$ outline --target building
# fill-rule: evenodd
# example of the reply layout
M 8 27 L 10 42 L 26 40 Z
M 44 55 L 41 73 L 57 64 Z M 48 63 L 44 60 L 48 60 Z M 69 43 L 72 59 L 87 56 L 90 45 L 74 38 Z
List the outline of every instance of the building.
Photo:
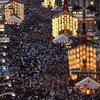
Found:
M 87 36 L 91 37 L 89 36 L 93 35 L 93 34 L 92 30 L 90 34 L 90 30 L 91 30 L 95 29 L 96 31 L 96 22 L 95 15 L 93 14 L 86 14 L 86 24 Z M 76 36 L 81 37 L 81 34 L 80 34 L 82 31 L 82 14 L 74 14 L 74 17 L 75 15 L 78 19 L 78 28 L 77 33 L 78 35 Z M 91 33 L 92 33 L 92 34 L 91 35 Z
M 82 6 L 83 4 L 83 0 L 69 0 L 72 4 Z M 92 6 L 95 2 L 96 1 L 98 0 L 86 0 L 86 7 L 92 4 Z
M 86 17 L 85 15 L 85 20 L 87 35 L 87 37 L 90 41 L 90 39 L 94 40 L 94 33 L 97 33 L 92 30 L 97 30 L 97 26 L 95 12 L 96 10 L 94 4 L 95 6 L 94 1 L 95 0 L 82 0 L 82 1 L 77 0 L 77 1 L 76 5 L 80 6 L 80 8 L 79 6 L 80 10 L 73 11 L 73 15 L 79 18 L 79 27 L 77 32 L 80 33 L 81 33 L 82 29 L 82 24 L 83 18 L 82 20 L 83 15 L 82 17 L 83 11 L 83 9 L 85 9 Z M 85 5 L 83 5 L 83 1 L 85 2 Z M 80 36 L 80 34 L 77 35 Z
M 21 1 L 17 0 L 18 1 L 14 0 L 5 4 L 5 20 L 11 19 L 9 18 L 13 15 L 22 20 L 24 20 L 24 5 Z
M 56 0 L 44 0 L 44 2 L 42 2 L 42 6 L 46 8 L 54 8 L 56 5 Z
M 55 37 L 59 36 L 59 35 L 64 33 L 64 34 L 68 35 L 77 36 L 77 32 L 76 32 L 78 28 L 78 18 L 74 16 L 68 12 L 68 7 L 67 9 L 68 5 L 66 0 L 64 1 L 63 12 L 57 15 L 53 16 L 52 21 L 52 36 Z

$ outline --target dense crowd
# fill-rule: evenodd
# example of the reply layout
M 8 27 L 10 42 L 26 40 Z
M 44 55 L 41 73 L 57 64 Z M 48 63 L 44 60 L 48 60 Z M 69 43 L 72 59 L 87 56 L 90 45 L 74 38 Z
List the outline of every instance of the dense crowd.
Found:
M 0 99 L 1 100 L 99 100 L 99 97 L 94 94 L 95 95 L 86 95 L 76 92 L 72 86 L 73 86 L 73 81 L 69 79 L 67 75 L 60 75 L 60 76 L 56 74 L 57 75 L 47 74 L 49 73 L 45 74 L 40 74 L 38 70 L 37 69 L 33 69 L 35 70 L 33 71 L 30 72 L 30 69 L 27 73 L 26 71 L 24 72 L 16 72 L 12 71 L 10 75 L 10 79 L 8 81 L 12 83 L 12 86 L 10 87 L 6 86 L 2 87 L 0 87 L 0 92 L 1 94 L 7 92 L 13 92 L 17 95 L 15 97 L 9 96 L 11 95 L 2 96 Z M 0 80 L 4 82 L 4 78 L 3 80 Z M 98 95 L 100 93 L 99 91 Z M 32 72 L 32 75 L 31 73 Z
M 13 92 L 17 95 L 15 97 L 9 96 L 4 96 L 0 97 L 0 100 L 97 100 L 97 97 L 91 96 L 90 95 L 86 96 L 78 93 L 74 90 L 73 85 L 74 87 L 74 83 L 70 78 L 68 73 L 67 58 L 67 49 L 59 44 L 54 44 L 52 41 L 53 38 L 51 34 L 51 21 L 52 13 L 50 9 L 45 9 L 36 5 L 30 0 L 25 2 L 25 22 L 21 24 L 23 25 L 17 26 L 6 26 L 6 28 L 5 35 L 6 33 L 9 38 L 10 36 L 11 42 L 7 45 L 6 52 L 7 50 L 6 63 L 12 68 L 17 67 L 21 69 L 15 70 L 10 71 L 10 79 L 6 80 L 5 78 L 1 78 L 0 81 L 1 83 L 9 81 L 13 85 L 10 87 L 6 86 L 2 87 L 0 87 L 0 94 L 7 92 Z

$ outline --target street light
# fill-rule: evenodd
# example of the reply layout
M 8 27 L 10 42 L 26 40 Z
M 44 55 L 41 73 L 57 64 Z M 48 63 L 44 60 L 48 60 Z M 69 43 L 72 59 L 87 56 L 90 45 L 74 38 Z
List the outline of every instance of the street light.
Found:
M 5 34 L 4 37 L 7 37 L 7 34 Z
M 1 55 L 6 56 L 6 53 L 4 52 L 1 53 L 3 54 Z
M 14 97 L 17 95 L 13 92 L 6 92 L 8 93 L 4 93 L 0 95 L 0 97 L 2 96 L 9 95 L 10 95 Z
M 8 45 L 0 45 L 0 48 L 5 48 L 6 50 L 7 46 Z
M 11 83 L 8 83 L 8 86 L 11 87 L 12 86 Z
M 95 3 L 92 1 L 89 3 L 92 5 Z
M 2 63 L 5 63 L 5 59 L 1 59 Z

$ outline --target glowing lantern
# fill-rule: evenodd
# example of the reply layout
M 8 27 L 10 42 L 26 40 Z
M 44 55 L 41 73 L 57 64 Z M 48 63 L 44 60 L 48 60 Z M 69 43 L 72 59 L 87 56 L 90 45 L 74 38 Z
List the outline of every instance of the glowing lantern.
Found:
M 68 5 L 66 0 L 64 0 L 63 12 L 57 15 L 53 16 L 52 21 L 52 33 L 53 37 L 55 37 L 59 36 L 59 35 L 64 33 L 65 34 L 72 35 L 73 36 L 77 36 L 77 32 L 76 32 L 78 28 L 78 18 L 69 13 L 68 12 L 68 7 L 67 9 Z
M 20 19 L 23 20 L 24 20 L 24 4 L 22 2 L 18 1 L 14 1 L 16 0 L 9 2 L 5 4 L 5 18 L 6 20 L 10 19 L 11 16 L 15 16 Z
M 68 58 L 72 57 L 74 59 L 68 59 L 70 63 L 69 62 L 69 66 L 70 73 L 71 71 L 74 67 L 75 65 L 75 68 L 79 68 L 83 70 L 79 70 L 81 71 L 86 69 L 88 71 L 92 70 L 91 69 L 95 71 L 96 73 L 96 59 L 93 58 L 96 57 L 96 52 L 95 48 L 87 46 L 87 50 L 86 48 L 85 53 L 84 52 L 84 47 L 86 47 L 86 46 L 83 46 L 79 45 L 79 46 L 75 48 L 70 50 L 70 52 L 74 51 L 76 51 L 72 53 L 74 54 L 70 55 L 68 52 Z M 73 75 L 71 72 L 70 75 L 72 78 L 73 79 L 77 78 L 78 76 L 77 75 Z M 93 78 L 96 78 L 96 75 L 93 75 Z M 70 64 L 72 61 L 73 63 L 73 65 Z M 73 62 L 78 62 L 76 63 Z M 76 65 L 79 64 L 78 66 Z M 80 47 L 80 51 L 79 49 Z M 94 52 L 95 50 L 95 54 Z M 88 51 L 89 50 L 91 51 Z
M 86 84 L 85 84 L 82 90 L 83 90 L 83 94 L 84 93 L 88 95 L 89 95 L 91 91 L 90 90 Z
M 44 2 L 42 2 L 42 6 L 46 8 L 50 8 L 48 7 L 54 8 L 56 6 L 55 1 L 56 0 L 44 0 Z

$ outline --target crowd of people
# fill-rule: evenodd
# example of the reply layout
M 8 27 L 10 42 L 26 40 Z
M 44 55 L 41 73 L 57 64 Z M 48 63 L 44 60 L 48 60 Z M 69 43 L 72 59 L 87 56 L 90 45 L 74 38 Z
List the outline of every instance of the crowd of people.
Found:
M 32 0 L 25 0 L 25 20 L 22 24 L 18 26 L 16 25 L 10 26 L 12 25 L 6 25 L 6 29 L 4 34 L 7 34 L 8 37 L 10 37 L 10 42 L 5 50 L 7 52 L 6 61 L 6 65 L 9 65 L 12 69 L 10 72 L 10 78 L 6 80 L 3 76 L 0 80 L 1 83 L 6 82 L 11 82 L 12 86 L 11 87 L 5 86 L 0 86 L 0 94 L 2 94 L 6 92 L 13 92 L 15 93 L 15 97 L 8 95 L 0 97 L 0 100 L 97 100 L 97 97 L 93 95 L 92 96 L 88 95 L 88 96 L 75 92 L 73 86 L 74 86 L 74 82 L 70 79 L 69 74 L 67 60 L 67 49 L 59 44 L 54 44 L 52 41 L 53 38 L 51 34 L 51 21 L 52 13 L 50 9 L 45 9 L 36 5 Z M 15 67 L 20 69 L 14 69 Z

